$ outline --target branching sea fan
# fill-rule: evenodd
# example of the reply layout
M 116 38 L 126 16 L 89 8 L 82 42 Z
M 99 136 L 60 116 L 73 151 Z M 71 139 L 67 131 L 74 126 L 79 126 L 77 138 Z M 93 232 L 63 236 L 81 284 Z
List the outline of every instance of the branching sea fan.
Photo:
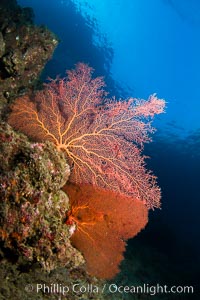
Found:
M 53 142 L 59 151 L 64 151 L 67 160 L 71 168 L 70 182 L 65 189 L 70 198 L 71 210 L 67 214 L 66 223 L 76 229 L 71 238 L 73 245 L 82 251 L 86 259 L 88 271 L 92 274 L 102 278 L 112 278 L 119 270 L 118 266 L 123 257 L 126 240 L 136 235 L 147 223 L 148 209 L 160 206 L 160 190 L 157 185 L 155 176 L 146 170 L 144 159 L 141 153 L 143 143 L 150 141 L 149 135 L 155 130 L 151 127 L 151 120 L 155 115 L 163 112 L 165 104 L 164 100 L 158 98 L 152 94 L 147 101 L 132 98 L 118 101 L 107 99 L 104 89 L 104 80 L 99 77 L 94 79 L 91 77 L 92 69 L 85 64 L 79 63 L 74 70 L 67 72 L 68 78 L 52 80 L 45 86 L 44 90 L 37 92 L 32 98 L 24 96 L 16 100 L 12 107 L 12 111 L 9 118 L 9 122 L 14 128 L 23 132 L 35 141 L 43 141 L 47 140 Z
M 118 102 L 105 99 L 104 84 L 103 80 L 99 77 L 94 79 L 91 78 L 92 69 L 85 64 L 79 63 L 75 70 L 68 71 L 68 77 L 63 79 L 53 80 L 41 91 L 37 91 L 32 100 L 29 96 L 24 96 L 16 100 L 12 107 L 12 112 L 9 118 L 9 123 L 16 129 L 21 131 L 36 141 L 43 141 L 48 140 L 54 143 L 59 150 L 63 150 L 66 154 L 68 161 L 71 166 L 71 174 L 70 181 L 79 184 L 91 184 L 95 186 L 122 193 L 142 201 L 150 208 L 159 207 L 160 203 L 160 190 L 156 184 L 155 177 L 145 169 L 144 158 L 142 157 L 140 148 L 143 143 L 150 140 L 149 133 L 153 132 L 150 121 L 154 115 L 163 112 L 165 104 L 164 100 L 159 99 L 154 95 L 150 96 L 147 101 L 131 98 L 127 100 Z

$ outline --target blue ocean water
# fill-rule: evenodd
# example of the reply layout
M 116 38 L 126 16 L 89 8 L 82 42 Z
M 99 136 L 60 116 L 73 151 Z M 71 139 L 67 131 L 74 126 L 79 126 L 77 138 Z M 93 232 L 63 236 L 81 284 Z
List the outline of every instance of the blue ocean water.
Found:
M 152 158 L 148 161 L 148 165 L 158 177 L 159 184 L 162 189 L 162 210 L 153 212 L 150 216 L 149 224 L 145 231 L 135 239 L 129 243 L 127 254 L 127 260 L 131 260 L 135 249 L 140 245 L 167 257 L 172 265 L 169 271 L 165 270 L 163 278 L 167 277 L 172 270 L 176 270 L 178 283 L 192 283 L 196 286 L 199 277 L 200 223 L 199 213 L 200 209 L 200 195 L 199 191 L 200 173 L 200 67 L 200 0 L 67 0 L 17 0 L 21 6 L 31 6 L 34 10 L 36 23 L 45 25 L 58 35 L 60 43 L 52 59 L 45 69 L 42 76 L 45 81 L 46 76 L 54 77 L 58 74 L 64 75 L 66 69 L 72 68 L 76 62 L 82 61 L 90 64 L 96 71 L 95 75 L 104 75 L 108 90 L 111 94 L 124 98 L 131 96 L 146 98 L 153 92 L 167 101 L 166 113 L 158 117 L 154 123 L 157 129 L 153 142 L 145 147 L 145 153 Z M 149 260 L 145 258 L 147 270 L 151 262 L 149 253 Z M 163 260 L 158 257 L 158 263 L 162 269 Z M 125 269 L 124 274 L 131 280 Z M 144 250 L 144 256 L 148 256 Z

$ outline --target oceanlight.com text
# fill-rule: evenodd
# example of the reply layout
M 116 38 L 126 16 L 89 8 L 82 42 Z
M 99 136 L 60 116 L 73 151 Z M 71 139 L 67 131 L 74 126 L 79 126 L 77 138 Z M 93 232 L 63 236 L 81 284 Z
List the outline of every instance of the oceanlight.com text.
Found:
M 156 285 L 145 284 L 137 286 L 125 286 L 114 284 L 110 284 L 108 288 L 109 292 L 112 293 L 118 293 L 143 294 L 148 294 L 152 296 L 156 295 L 157 294 L 170 294 L 168 293 L 177 294 L 192 294 L 194 293 L 194 289 L 193 286 L 172 286 L 156 284 Z
M 119 285 L 115 283 L 109 283 L 111 284 L 106 283 L 100 286 L 91 284 L 71 284 L 67 285 L 55 283 L 47 284 L 40 283 L 36 284 L 28 284 L 25 288 L 26 292 L 31 293 L 55 294 L 65 296 L 69 293 L 78 294 L 105 294 L 103 293 L 110 294 L 144 294 L 153 296 L 157 294 L 194 294 L 194 287 L 185 285 L 186 286 L 176 285 L 171 286 L 158 284 L 154 285 L 146 284 L 135 286 L 137 285 Z

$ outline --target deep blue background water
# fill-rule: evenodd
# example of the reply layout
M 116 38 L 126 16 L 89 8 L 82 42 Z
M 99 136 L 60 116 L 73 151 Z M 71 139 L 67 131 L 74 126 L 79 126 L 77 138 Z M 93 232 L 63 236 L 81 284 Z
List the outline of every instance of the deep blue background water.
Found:
M 35 14 L 36 23 L 46 25 L 60 37 L 60 43 L 52 59 L 48 64 L 42 75 L 44 80 L 47 76 L 54 77 L 58 74 L 64 75 L 66 69 L 71 69 L 79 60 L 90 64 L 96 71 L 96 75 L 104 75 L 108 91 L 120 97 L 134 96 L 144 98 L 155 92 L 167 101 L 167 107 L 166 114 L 158 117 L 155 122 L 158 131 L 155 135 L 152 143 L 145 148 L 145 153 L 152 157 L 147 164 L 158 177 L 159 183 L 163 191 L 162 210 L 153 212 L 150 216 L 150 221 L 145 231 L 135 239 L 129 243 L 127 255 L 129 259 L 134 251 L 135 243 L 139 242 L 147 249 L 152 247 L 155 251 L 168 257 L 179 277 L 177 283 L 183 282 L 197 284 L 199 276 L 200 226 L 200 195 L 199 191 L 200 181 L 200 49 L 200 0 L 194 0 L 76 0 L 72 1 L 68 0 L 17 0 L 20 5 L 33 7 Z M 162 259 L 158 262 L 163 263 Z

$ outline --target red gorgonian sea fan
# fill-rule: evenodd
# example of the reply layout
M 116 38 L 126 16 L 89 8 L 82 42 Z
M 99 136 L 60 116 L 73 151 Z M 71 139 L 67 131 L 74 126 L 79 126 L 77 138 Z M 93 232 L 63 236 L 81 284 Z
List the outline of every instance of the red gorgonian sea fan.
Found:
M 53 80 L 46 85 L 44 90 L 36 92 L 33 99 L 27 96 L 20 97 L 12 106 L 12 111 L 8 121 L 14 128 L 21 131 L 36 141 L 43 141 L 48 140 L 54 143 L 59 150 L 63 150 L 66 153 L 68 161 L 71 167 L 71 174 L 70 181 L 79 184 L 91 184 L 97 187 L 110 190 L 127 195 L 140 200 L 147 205 L 148 208 L 160 207 L 160 190 L 156 183 L 155 177 L 149 172 L 145 168 L 144 158 L 141 154 L 141 146 L 150 139 L 148 135 L 154 131 L 151 125 L 151 120 L 155 114 L 162 113 L 165 105 L 164 100 L 158 99 L 154 94 L 146 101 L 133 98 L 118 101 L 106 99 L 106 94 L 103 89 L 104 85 L 103 79 L 99 77 L 92 79 L 92 70 L 87 64 L 79 63 L 74 70 L 67 72 L 68 78 Z
M 141 201 L 121 194 L 99 188 L 95 188 L 90 185 L 79 186 L 70 184 L 66 184 L 64 190 L 69 196 L 71 207 L 71 211 L 68 212 L 66 222 L 69 225 L 75 225 L 76 229 L 71 238 L 72 244 L 82 252 L 85 258 L 88 272 L 92 275 L 100 278 L 109 279 L 113 278 L 119 271 L 119 265 L 123 258 L 123 254 L 125 250 L 126 240 L 135 236 L 144 228 L 148 220 L 148 209 Z

